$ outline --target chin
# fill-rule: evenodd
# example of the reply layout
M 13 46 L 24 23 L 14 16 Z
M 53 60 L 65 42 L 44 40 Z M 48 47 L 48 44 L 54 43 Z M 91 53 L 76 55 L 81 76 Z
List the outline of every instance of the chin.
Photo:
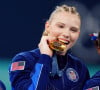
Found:
M 65 56 L 64 55 L 67 53 L 65 52 L 55 52 L 59 55 Z

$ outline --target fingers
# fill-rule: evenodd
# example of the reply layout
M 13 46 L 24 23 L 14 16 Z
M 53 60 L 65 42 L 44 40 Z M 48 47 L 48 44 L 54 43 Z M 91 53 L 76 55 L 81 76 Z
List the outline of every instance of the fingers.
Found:
M 39 44 L 38 45 L 38 46 L 40 50 L 41 54 L 46 54 L 50 56 L 54 55 L 53 54 L 53 52 L 49 47 L 48 43 L 49 37 L 47 36 L 42 36 L 42 37 Z
M 48 47 L 47 40 L 49 39 L 45 36 L 44 35 L 41 39 L 39 44 L 38 45 L 39 49 L 40 48 Z

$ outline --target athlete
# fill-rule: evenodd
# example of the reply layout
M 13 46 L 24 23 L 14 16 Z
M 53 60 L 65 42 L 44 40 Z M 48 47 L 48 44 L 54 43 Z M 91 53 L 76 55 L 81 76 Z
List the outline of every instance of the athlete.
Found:
M 62 6 L 57 6 L 53 12 L 51 13 L 50 18 L 46 21 L 45 25 L 45 29 L 42 36 L 37 49 L 30 51 L 23 52 L 18 54 L 13 58 L 9 71 L 12 90 L 82 90 L 85 82 L 88 78 L 89 80 L 89 74 L 88 70 L 81 60 L 70 53 L 69 51 L 71 48 L 76 42 L 79 37 L 80 33 L 80 31 L 81 21 L 80 16 L 75 7 L 73 7 L 65 5 L 60 5 Z

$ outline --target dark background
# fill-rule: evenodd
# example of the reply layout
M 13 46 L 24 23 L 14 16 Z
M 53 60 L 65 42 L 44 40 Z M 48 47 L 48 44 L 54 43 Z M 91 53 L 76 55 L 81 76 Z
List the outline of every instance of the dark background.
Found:
M 30 50 L 36 48 L 37 48 L 37 44 L 38 44 L 42 33 L 44 28 L 44 24 L 45 22 L 48 18 L 50 14 L 56 5 L 58 5 L 66 1 L 67 2 L 72 1 L 76 1 L 81 3 L 87 7 L 87 9 L 91 10 L 93 6 L 99 3 L 100 3 L 100 1 L 98 0 L 1 0 L 0 3 L 0 58 L 11 58 L 17 53 L 24 51 Z
M 73 53 L 77 56 L 84 59 L 84 61 L 93 64 L 91 65 L 87 64 L 89 71 L 91 76 L 95 74 L 99 69 L 100 71 L 100 55 L 98 55 L 97 51 L 96 51 L 92 41 L 91 42 L 90 38 L 88 34 L 100 31 L 100 12 L 99 14 L 100 8 L 99 9 L 100 4 L 100 0 L 0 0 L 0 80 L 2 80 L 6 86 L 7 90 L 11 90 L 11 85 L 10 85 L 8 69 L 11 62 L 12 57 L 14 57 L 17 53 L 25 51 L 30 50 L 37 48 L 37 46 L 40 40 L 42 32 L 43 32 L 44 28 L 44 24 L 48 18 L 50 14 L 54 9 L 56 5 L 59 5 L 63 3 L 72 4 L 78 6 L 79 11 L 81 11 L 82 19 L 82 28 L 81 33 L 82 31 L 80 38 L 76 44 L 77 45 L 73 48 L 72 49 L 72 53 Z M 93 8 L 96 7 L 97 5 L 97 8 Z M 74 3 L 77 2 L 76 4 Z M 81 3 L 81 8 L 80 6 Z

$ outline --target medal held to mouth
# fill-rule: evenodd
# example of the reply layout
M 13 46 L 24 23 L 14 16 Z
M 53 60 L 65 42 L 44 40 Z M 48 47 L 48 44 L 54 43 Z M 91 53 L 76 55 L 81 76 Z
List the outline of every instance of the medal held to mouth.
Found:
M 53 50 L 59 52 L 63 52 L 67 47 L 68 46 L 64 43 L 58 40 L 54 40 L 49 42 L 49 47 Z

